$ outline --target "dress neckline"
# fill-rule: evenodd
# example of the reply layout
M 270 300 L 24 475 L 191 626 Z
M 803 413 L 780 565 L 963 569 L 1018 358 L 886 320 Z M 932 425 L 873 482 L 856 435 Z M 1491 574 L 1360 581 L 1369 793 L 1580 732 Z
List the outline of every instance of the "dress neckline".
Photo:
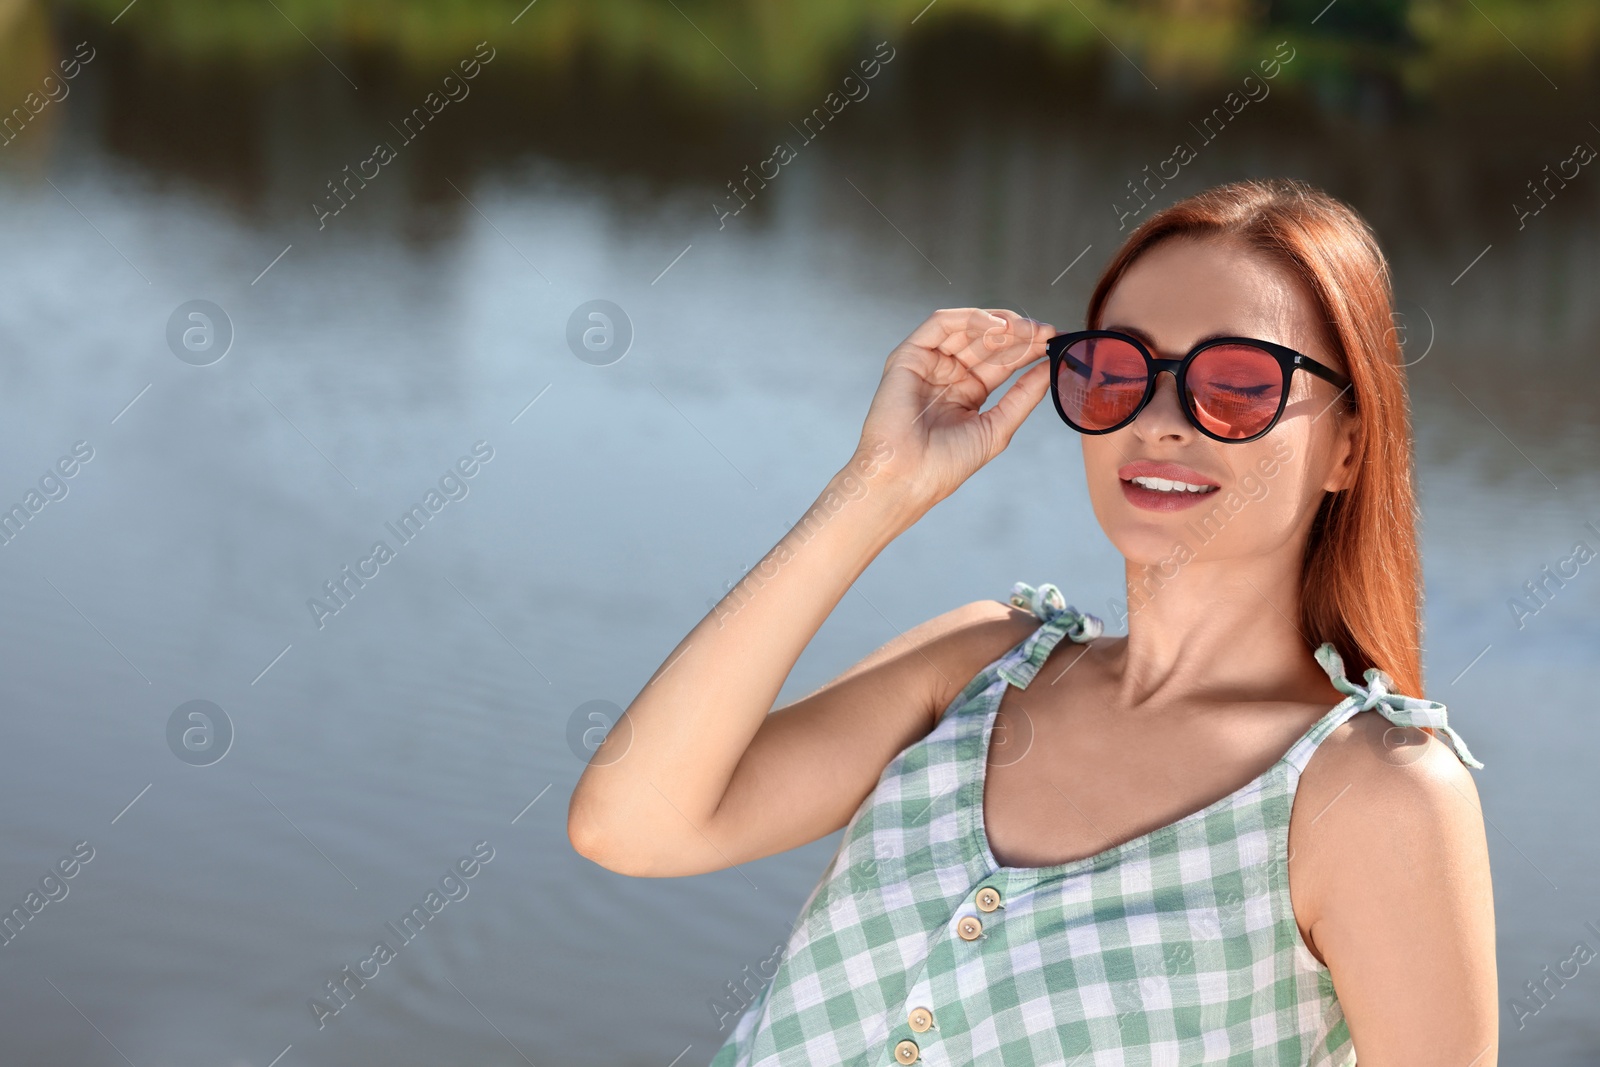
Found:
M 984 809 L 988 758 L 994 724 L 1007 684 L 1026 689 L 1062 637 L 1087 646 L 1104 632 L 1101 619 L 1071 607 L 1058 587 L 1048 582 L 1036 587 L 1020 581 L 1013 586 L 1010 603 L 1031 612 L 1041 621 L 1031 634 L 987 669 L 993 673 L 988 688 L 982 692 L 987 708 L 981 719 L 976 771 L 970 780 L 976 796 L 969 801 L 970 818 L 967 836 L 990 871 L 1016 878 L 1041 880 L 1076 874 L 1130 853 L 1145 850 L 1190 825 L 1259 793 L 1274 774 L 1287 773 L 1292 789 L 1321 738 L 1342 720 L 1359 711 L 1376 710 L 1396 726 L 1432 729 L 1468 767 L 1483 768 L 1456 731 L 1449 724 L 1444 704 L 1395 692 L 1389 675 L 1373 666 L 1364 671 L 1365 686 L 1347 678 L 1342 658 L 1332 642 L 1323 642 L 1312 654 L 1337 691 L 1347 695 L 1319 718 L 1261 774 L 1228 795 L 1160 827 L 1080 859 L 1043 867 L 1001 865 L 990 848 Z
M 1090 855 L 1058 864 L 1040 867 L 1002 865 L 990 848 L 984 807 L 988 760 L 994 724 L 1001 702 L 998 697 L 991 701 L 981 721 L 976 760 L 974 813 L 971 824 L 971 834 L 989 871 L 1027 878 L 1045 880 L 1089 870 L 1124 854 L 1142 851 L 1176 833 L 1182 828 L 1238 803 L 1259 792 L 1269 778 L 1287 766 L 1293 769 L 1291 757 L 1331 721 L 1344 712 L 1356 699 L 1353 695 L 1346 697 L 1321 716 L 1263 772 L 1235 791 L 1171 822 Z M 1003 697 L 1003 684 L 998 691 Z

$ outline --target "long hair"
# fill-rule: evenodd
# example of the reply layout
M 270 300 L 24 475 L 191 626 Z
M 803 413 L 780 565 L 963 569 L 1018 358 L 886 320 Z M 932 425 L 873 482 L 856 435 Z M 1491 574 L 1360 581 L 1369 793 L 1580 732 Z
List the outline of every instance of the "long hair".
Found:
M 1112 287 L 1137 258 L 1165 239 L 1219 237 L 1242 243 L 1301 280 L 1315 299 L 1320 317 L 1353 385 L 1337 407 L 1339 419 L 1351 417 L 1351 402 L 1358 413 L 1354 447 L 1355 478 L 1345 490 L 1326 494 L 1318 506 L 1302 562 L 1299 628 L 1315 647 L 1328 640 L 1338 650 L 1353 681 L 1371 666 L 1388 674 L 1394 691 L 1421 697 L 1421 585 L 1411 431 L 1405 372 L 1393 312 L 1390 267 L 1368 223 L 1353 208 L 1300 180 L 1275 179 L 1232 182 L 1202 191 L 1149 216 L 1128 237 L 1101 274 L 1088 305 L 1084 326 L 1095 330 Z

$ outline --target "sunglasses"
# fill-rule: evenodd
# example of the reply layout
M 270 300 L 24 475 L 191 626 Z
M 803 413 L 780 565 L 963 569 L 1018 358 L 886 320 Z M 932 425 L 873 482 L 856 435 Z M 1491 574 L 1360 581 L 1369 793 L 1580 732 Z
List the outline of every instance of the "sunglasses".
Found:
M 1180 359 L 1156 358 L 1142 341 L 1128 334 L 1112 330 L 1087 330 L 1055 335 L 1045 344 L 1051 363 L 1051 394 L 1060 417 L 1082 434 L 1105 434 L 1129 425 L 1154 396 L 1157 375 L 1164 370 L 1173 373 L 1182 408 L 1191 425 L 1210 438 L 1229 443 L 1249 442 L 1267 434 L 1282 416 L 1294 369 L 1303 369 L 1337 386 L 1342 394 L 1352 386 L 1349 379 L 1326 365 L 1283 345 L 1255 339 L 1222 336 L 1201 342 Z

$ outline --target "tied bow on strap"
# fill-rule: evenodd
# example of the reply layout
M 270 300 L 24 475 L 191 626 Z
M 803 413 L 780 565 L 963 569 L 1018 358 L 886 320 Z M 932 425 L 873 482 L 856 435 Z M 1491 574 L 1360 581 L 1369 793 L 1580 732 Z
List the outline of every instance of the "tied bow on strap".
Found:
M 1055 623 L 1064 627 L 1064 633 L 1074 641 L 1080 643 L 1094 640 L 1103 633 L 1103 622 L 1096 616 L 1079 613 L 1067 604 L 1061 590 L 1053 583 L 1044 583 L 1036 588 L 1024 582 L 1016 582 L 1012 588 L 1010 602 L 1016 607 L 1029 610 L 1045 623 Z
M 1473 757 L 1464 740 L 1448 725 L 1446 705 L 1433 701 L 1392 692 L 1393 679 L 1375 666 L 1364 671 L 1365 686 L 1352 682 L 1345 676 L 1342 658 L 1331 642 L 1325 642 L 1315 651 L 1315 658 L 1323 667 L 1336 689 L 1355 700 L 1358 710 L 1376 710 L 1392 723 L 1400 727 L 1431 728 L 1447 741 L 1457 756 L 1468 766 L 1481 769 L 1484 765 Z
M 1013 587 L 1010 600 L 1014 606 L 1030 610 L 1042 623 L 1001 662 L 997 669 L 998 675 L 1017 687 L 1026 687 L 1060 639 L 1065 636 L 1078 643 L 1093 641 L 1103 632 L 1103 622 L 1095 616 L 1080 613 L 1066 603 L 1063 595 L 1055 585 L 1046 582 L 1037 588 L 1018 581 Z

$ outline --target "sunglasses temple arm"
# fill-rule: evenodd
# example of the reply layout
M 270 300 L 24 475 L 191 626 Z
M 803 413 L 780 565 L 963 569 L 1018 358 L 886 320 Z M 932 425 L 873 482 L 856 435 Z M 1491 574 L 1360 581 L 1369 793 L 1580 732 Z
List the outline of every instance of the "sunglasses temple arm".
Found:
M 1353 383 L 1344 375 L 1310 359 L 1305 359 L 1298 364 L 1303 368 L 1307 370 L 1338 387 L 1343 391 L 1350 389 Z

